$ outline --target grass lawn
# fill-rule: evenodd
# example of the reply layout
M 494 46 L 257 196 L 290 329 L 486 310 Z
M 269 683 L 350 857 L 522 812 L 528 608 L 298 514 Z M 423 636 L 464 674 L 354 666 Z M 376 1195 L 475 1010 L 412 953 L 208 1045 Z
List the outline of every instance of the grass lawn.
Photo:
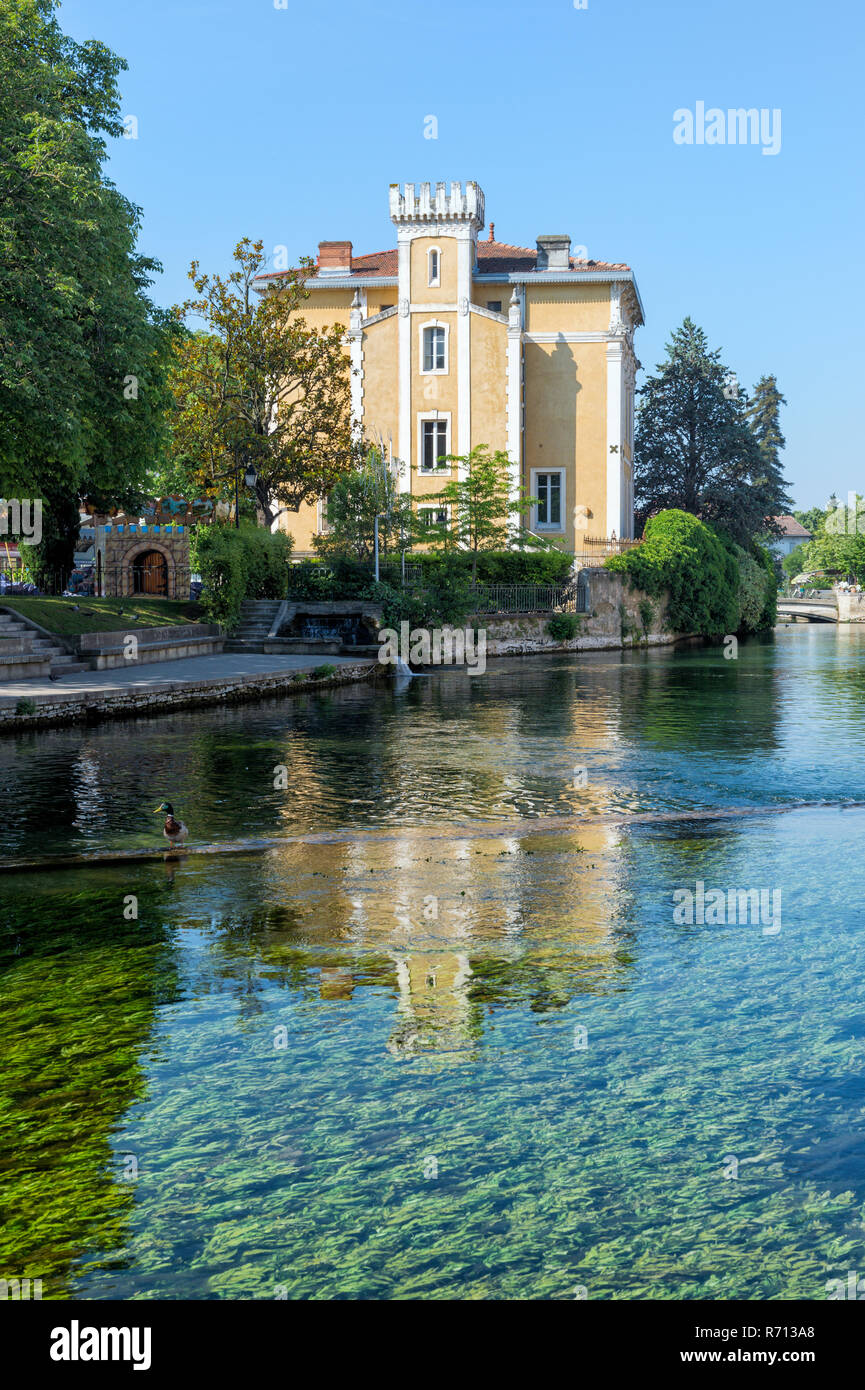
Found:
M 204 616 L 199 604 L 186 600 L 171 600 L 138 596 L 127 598 L 100 598 L 82 599 L 0 595 L 0 610 L 16 611 L 48 631 L 62 635 L 73 635 L 101 631 L 128 630 L 132 624 L 136 627 L 161 627 L 203 621 Z

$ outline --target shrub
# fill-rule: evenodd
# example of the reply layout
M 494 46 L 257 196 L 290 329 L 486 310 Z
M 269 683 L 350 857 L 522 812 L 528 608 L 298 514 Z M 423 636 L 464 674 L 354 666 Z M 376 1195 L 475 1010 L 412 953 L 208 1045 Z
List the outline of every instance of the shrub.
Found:
M 765 573 L 765 600 L 759 621 L 759 630 L 767 630 L 773 628 L 777 620 L 777 606 L 779 575 L 777 562 L 771 551 L 758 542 L 754 542 L 755 558 Z
M 16 702 L 15 711 L 16 716 L 30 716 L 35 714 L 37 709 L 36 702 L 28 698 L 21 698 Z
M 769 552 L 755 542 L 750 552 L 719 531 L 690 514 L 674 509 L 654 515 L 646 524 L 643 544 L 606 562 L 606 567 L 625 575 L 632 586 L 655 598 L 669 590 L 668 626 L 675 631 L 714 636 L 763 630 L 774 625 L 777 593 L 774 562 Z M 640 617 L 646 632 L 652 619 L 651 604 L 640 602 Z
M 324 663 L 312 669 L 312 677 L 318 679 L 323 679 L 335 675 L 337 668 L 334 664 Z
M 471 589 L 472 556 L 468 552 L 450 551 L 442 553 L 416 552 L 406 556 L 407 564 L 422 572 L 418 583 L 403 587 L 401 561 L 388 557 L 380 562 L 380 581 L 373 580 L 371 564 L 346 556 L 330 556 L 326 561 L 314 560 L 288 566 L 287 596 L 296 601 L 324 601 L 359 598 L 382 606 L 388 627 L 405 620 L 417 625 L 429 622 L 458 623 L 475 610 Z M 560 552 L 479 552 L 477 559 L 477 579 L 480 584 L 529 584 L 563 586 L 571 579 L 572 557 Z
M 264 528 L 241 528 L 236 533 L 241 539 L 243 562 L 246 575 L 245 597 L 252 599 L 284 599 L 287 589 L 287 567 L 293 544 L 292 538 L 282 532 L 272 533 Z
M 292 539 L 283 532 L 272 533 L 264 528 L 248 526 L 237 528 L 214 524 L 196 529 L 191 544 L 192 565 L 202 574 L 201 603 L 208 617 L 230 631 L 237 625 L 242 601 L 246 598 L 283 598 L 286 594 L 287 568 L 292 546 Z
M 380 606 L 383 611 L 383 625 L 395 629 L 401 621 L 407 621 L 414 626 L 421 625 L 425 618 L 425 604 L 423 594 L 409 589 L 402 589 L 388 582 L 377 582 L 369 583 L 361 596 L 367 601 Z
M 647 598 L 640 601 L 638 606 L 643 632 L 647 635 L 654 619 L 655 613 L 652 603 Z
M 552 615 L 546 626 L 548 632 L 555 641 L 566 641 L 571 640 L 577 636 L 580 630 L 580 619 L 576 614 L 561 613 Z
M 564 585 L 569 581 L 574 559 L 569 553 L 553 550 L 536 552 L 515 550 L 500 551 L 480 551 L 477 556 L 477 582 L 481 584 L 511 584 Z M 449 551 L 444 553 L 426 552 L 414 552 L 407 556 L 407 562 L 422 569 L 425 579 L 444 567 L 449 567 L 452 572 L 461 572 L 470 578 L 472 567 L 472 556 L 469 552 Z
M 734 545 L 739 571 L 739 583 L 738 596 L 739 604 L 738 623 L 735 631 L 755 632 L 759 630 L 763 624 L 762 619 L 767 600 L 767 575 L 762 566 L 739 545 Z
M 668 623 L 674 631 L 707 635 L 723 635 L 738 630 L 738 607 L 739 569 L 734 555 L 710 527 L 692 515 L 678 510 L 669 510 L 652 517 L 646 524 L 643 543 L 623 554 L 611 557 L 605 562 L 607 568 L 623 574 L 631 585 L 650 597 L 659 598 L 666 589 L 670 596 Z

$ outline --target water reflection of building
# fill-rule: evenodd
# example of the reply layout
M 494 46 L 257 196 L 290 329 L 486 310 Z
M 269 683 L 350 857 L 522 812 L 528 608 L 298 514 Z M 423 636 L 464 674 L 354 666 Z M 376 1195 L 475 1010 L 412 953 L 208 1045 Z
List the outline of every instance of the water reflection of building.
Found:
M 394 956 L 399 991 L 398 1020 L 388 1042 L 388 1050 L 393 1056 L 416 1055 L 425 1049 L 460 1052 L 479 1030 L 479 1011 L 472 1004 L 469 992 L 472 971 L 467 955 L 436 952 L 416 952 Z
M 467 1053 L 481 1035 L 485 1009 L 525 1005 L 539 1013 L 562 1007 L 577 995 L 618 987 L 629 966 L 618 959 L 617 923 L 621 832 L 614 826 L 592 825 L 549 833 L 526 825 L 518 832 L 464 826 L 437 833 L 423 827 L 372 831 L 323 843 L 294 843 L 267 854 L 253 882 L 244 873 L 242 897 L 219 922 L 219 949 L 256 960 L 290 989 L 305 978 L 317 997 L 330 1004 L 359 1006 L 364 987 L 388 987 L 395 997 L 395 1017 L 386 1048 L 394 1056 Z M 231 897 L 229 878 L 223 889 Z

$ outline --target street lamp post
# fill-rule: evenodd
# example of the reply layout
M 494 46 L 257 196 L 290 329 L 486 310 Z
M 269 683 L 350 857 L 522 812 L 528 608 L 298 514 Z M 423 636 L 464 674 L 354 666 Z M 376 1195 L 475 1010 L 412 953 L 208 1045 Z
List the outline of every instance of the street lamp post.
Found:
M 250 463 L 246 465 L 244 472 L 244 483 L 247 488 L 254 490 L 257 484 L 258 476 L 254 465 Z M 238 463 L 233 472 L 235 487 L 235 528 L 239 528 L 239 484 L 240 464 Z M 227 473 L 223 475 L 216 475 L 211 479 L 211 483 L 228 478 L 231 474 Z

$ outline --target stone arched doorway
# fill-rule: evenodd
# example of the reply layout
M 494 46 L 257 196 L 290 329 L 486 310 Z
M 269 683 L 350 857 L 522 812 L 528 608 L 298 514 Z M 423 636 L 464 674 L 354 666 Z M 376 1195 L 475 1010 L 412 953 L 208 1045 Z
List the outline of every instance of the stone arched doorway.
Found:
M 138 551 L 130 558 L 128 590 L 129 594 L 153 597 L 172 597 L 172 589 L 169 558 L 162 550 L 149 546 Z

